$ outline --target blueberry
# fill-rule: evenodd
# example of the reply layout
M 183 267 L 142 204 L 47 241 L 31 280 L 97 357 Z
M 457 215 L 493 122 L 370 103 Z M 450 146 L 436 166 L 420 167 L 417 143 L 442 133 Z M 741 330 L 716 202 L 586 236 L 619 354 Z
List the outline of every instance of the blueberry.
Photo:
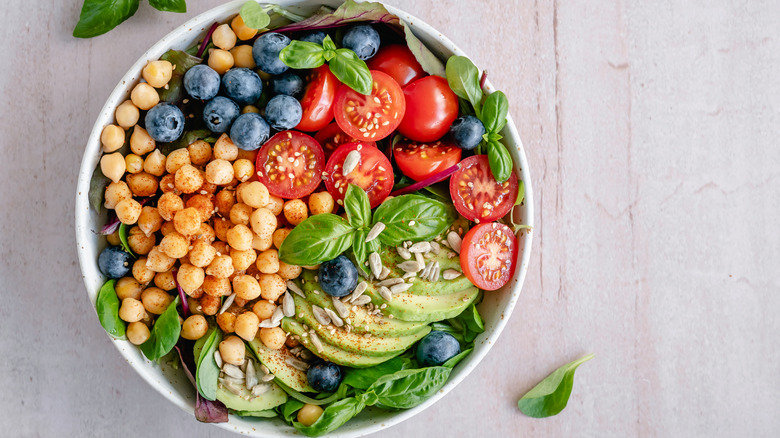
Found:
M 308 382 L 312 388 L 319 392 L 334 392 L 338 387 L 342 379 L 342 375 L 341 368 L 337 365 L 331 362 L 324 362 L 324 361 L 309 367 L 307 371 L 307 378 Z
M 235 145 L 239 148 L 245 150 L 256 150 L 269 138 L 270 130 L 268 123 L 258 114 L 254 113 L 245 113 L 236 118 L 231 127 L 229 136 Z
M 207 65 L 200 64 L 191 68 L 185 73 L 183 82 L 185 90 L 192 98 L 202 100 L 210 100 L 218 94 L 220 86 L 220 77 L 218 73 Z
M 113 279 L 118 279 L 130 275 L 134 261 L 132 256 L 121 248 L 120 246 L 108 246 L 100 254 L 98 260 L 99 269 L 106 276 Z
M 265 117 L 272 128 L 281 131 L 294 128 L 301 120 L 302 116 L 302 108 L 300 103 L 293 97 L 286 95 L 277 95 L 270 99 L 265 108 Z
M 452 124 L 449 131 L 457 146 L 465 150 L 471 150 L 478 146 L 482 139 L 482 137 L 486 131 L 481 121 L 477 118 L 470 115 L 458 117 Z
M 178 139 L 182 134 L 184 129 L 185 121 L 184 115 L 180 109 L 174 105 L 167 103 L 159 103 L 148 111 L 145 117 L 145 127 L 151 137 L 158 142 L 170 142 Z
M 300 76 L 292 72 L 288 71 L 281 75 L 273 77 L 270 82 L 270 84 L 273 94 L 277 95 L 281 94 L 295 97 L 299 97 L 303 90 L 304 85 L 303 80 Z
M 343 47 L 350 49 L 356 53 L 361 60 L 367 60 L 374 56 L 377 52 L 380 46 L 380 37 L 378 32 L 370 25 L 356 25 L 346 32 L 342 39 L 342 43 Z
M 203 119 L 210 131 L 217 133 L 223 133 L 227 131 L 240 112 L 239 106 L 231 100 L 225 97 L 217 96 L 206 104 L 203 110 Z
M 286 36 L 282 34 L 274 32 L 270 32 L 262 35 L 254 43 L 252 51 L 253 57 L 256 64 L 260 70 L 269 74 L 276 75 L 283 73 L 289 68 L 279 58 L 280 51 L 290 44 L 291 40 Z
M 222 86 L 226 96 L 232 99 L 240 105 L 246 105 L 255 103 L 260 98 L 263 88 L 263 83 L 259 76 L 253 71 L 247 68 L 234 68 L 225 73 L 222 79 Z
M 460 353 L 460 344 L 451 334 L 441 331 L 432 331 L 422 339 L 418 344 L 416 353 L 417 359 L 420 363 L 426 366 L 439 366 L 451 358 Z
M 311 42 L 321 45 L 323 44 L 323 41 L 326 35 L 326 33 L 322 31 L 315 30 L 308 33 L 303 36 L 299 39 L 300 41 Z
M 323 291 L 332 296 L 341 297 L 345 296 L 351 293 L 357 285 L 358 279 L 358 274 L 357 269 L 350 259 L 345 256 L 341 255 L 334 259 L 322 264 L 319 269 L 319 281 Z

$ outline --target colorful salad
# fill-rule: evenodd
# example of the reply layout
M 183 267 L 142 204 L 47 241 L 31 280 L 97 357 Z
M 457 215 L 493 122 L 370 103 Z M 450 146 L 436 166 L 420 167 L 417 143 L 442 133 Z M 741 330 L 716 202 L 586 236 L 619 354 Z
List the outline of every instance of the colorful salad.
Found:
M 454 56 L 442 62 L 379 3 L 345 3 L 335 11 L 324 7 L 307 19 L 275 6 L 249 1 L 229 23 L 215 23 L 199 44 L 185 51 L 171 50 L 145 66 L 128 99 L 116 108 L 115 123 L 102 130 L 103 155 L 91 181 L 90 202 L 95 210 L 108 209 L 108 220 L 101 231 L 109 243 L 98 256 L 99 269 L 108 279 L 98 294 L 96 306 L 100 322 L 111 336 L 137 344 L 147 359 L 179 366 L 197 390 L 195 416 L 202 422 L 226 422 L 229 415 L 280 418 L 305 435 L 318 436 L 333 431 L 369 405 L 391 410 L 415 407 L 443 387 L 453 367 L 468 354 L 484 325 L 476 306 L 484 293 L 499 289 L 512 278 L 517 262 L 519 225 L 512 223 L 510 211 L 523 200 L 523 189 L 500 133 L 506 123 L 508 103 L 502 92 L 484 93 L 484 77 L 466 57 Z

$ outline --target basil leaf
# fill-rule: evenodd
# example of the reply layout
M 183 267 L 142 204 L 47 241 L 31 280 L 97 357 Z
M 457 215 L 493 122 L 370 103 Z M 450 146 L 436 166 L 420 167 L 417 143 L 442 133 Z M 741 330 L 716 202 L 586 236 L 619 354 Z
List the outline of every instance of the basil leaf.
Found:
M 411 360 L 397 357 L 390 360 L 371 367 L 358 369 L 354 368 L 348 368 L 342 383 L 357 389 L 366 390 L 380 378 L 386 375 L 392 374 L 398 371 L 408 368 Z
M 186 4 L 186 0 L 149 0 L 149 4 L 156 9 L 160 11 L 169 12 L 184 13 L 187 11 Z
M 295 399 L 290 399 L 279 408 L 279 412 L 284 420 L 287 424 L 292 424 L 296 417 L 296 412 L 303 407 L 305 403 Z
M 479 72 L 476 66 L 466 56 L 451 56 L 448 60 L 446 66 L 446 76 L 450 87 L 457 96 L 470 102 L 474 108 L 476 113 L 480 115 L 480 109 L 483 93 L 480 85 Z
M 463 351 L 457 355 L 449 359 L 441 366 L 452 369 L 463 359 L 470 354 L 473 348 L 468 349 Z
M 129 228 L 125 223 L 121 223 L 119 227 L 118 233 L 120 240 L 121 245 L 124 250 L 129 253 L 132 257 L 137 258 L 137 257 L 129 247 L 128 238 L 128 234 Z
M 200 354 L 197 359 L 196 375 L 197 389 L 203 398 L 212 401 L 216 400 L 216 396 L 218 381 L 220 370 L 214 358 L 214 353 L 217 349 L 222 339 L 222 331 L 218 328 L 214 328 L 204 344 Z
M 98 165 L 93 172 L 90 182 L 88 197 L 90 205 L 95 212 L 100 213 L 104 206 L 104 196 L 106 188 L 111 181 L 102 172 L 100 165 Z
M 487 145 L 487 153 L 491 172 L 497 182 L 502 183 L 510 178 L 513 167 L 512 159 L 508 151 L 504 145 L 498 142 L 490 141 Z
M 365 240 L 368 232 L 365 230 L 357 230 L 355 233 L 352 245 L 352 250 L 355 260 L 354 260 L 357 267 L 367 274 L 369 273 L 369 269 L 365 264 L 369 254 Z
M 371 210 L 369 198 L 363 189 L 353 184 L 349 184 L 343 201 L 348 220 L 351 225 L 356 228 L 367 227 L 371 224 Z
M 194 66 L 202 63 L 202 59 L 191 55 L 183 51 L 175 50 L 169 50 L 160 57 L 161 60 L 166 60 L 175 66 L 171 78 L 168 83 L 166 88 L 157 89 L 161 101 L 171 103 L 176 103 L 182 100 L 185 96 L 185 91 L 183 85 L 183 78 L 185 73 Z
M 157 319 L 151 331 L 149 339 L 139 346 L 141 350 L 147 359 L 154 361 L 158 360 L 172 350 L 179 338 L 181 327 L 179 320 L 179 316 L 176 307 L 179 301 L 178 296 Z
M 323 65 L 325 61 L 323 48 L 318 44 L 311 42 L 293 40 L 289 45 L 282 49 L 278 58 L 288 66 L 295 69 L 312 69 Z
M 322 46 L 324 50 L 324 55 L 325 60 L 329 62 L 336 56 L 336 52 L 337 48 L 335 44 L 329 35 L 325 35 Z
M 347 221 L 336 215 L 328 213 L 311 216 L 296 226 L 283 242 L 279 251 L 279 257 L 283 262 L 294 265 L 304 266 L 315 265 L 333 259 L 351 247 L 354 237 L 354 229 Z
M 383 243 L 390 246 L 396 246 L 407 240 L 414 241 L 430 240 L 444 232 L 455 220 L 457 216 L 452 206 L 437 200 L 413 194 L 396 197 L 386 201 L 375 210 L 373 223 L 382 222 L 386 227 L 378 238 Z
M 380 404 L 386 407 L 398 409 L 407 409 L 419 405 L 442 388 L 450 375 L 451 369 L 443 366 L 416 369 L 402 370 L 380 378 L 368 388 L 367 392 L 374 392 Z
M 343 83 L 359 93 L 366 95 L 370 94 L 373 86 L 373 80 L 370 72 L 365 62 L 359 59 L 353 50 L 342 48 L 335 51 L 335 56 L 329 62 L 329 66 L 332 73 Z
M 518 194 L 517 199 L 515 203 L 515 206 L 519 205 L 523 202 L 525 193 L 524 182 L 521 180 L 519 180 L 518 189 Z
M 487 133 L 499 133 L 507 123 L 508 105 L 508 101 L 504 93 L 500 91 L 497 91 L 488 95 L 482 108 L 481 119 L 486 129 Z
M 556 415 L 563 410 L 566 406 L 572 390 L 574 374 L 578 366 L 594 357 L 595 355 L 591 354 L 560 367 L 542 381 L 522 397 L 518 402 L 518 408 L 525 414 L 531 417 L 538 418 L 542 418 Z
M 247 27 L 258 30 L 265 28 L 271 21 L 270 17 L 260 4 L 253 0 L 249 0 L 241 8 L 239 14 Z
M 79 20 L 73 31 L 73 36 L 79 38 L 89 38 L 104 34 L 132 16 L 137 10 L 139 6 L 139 0 L 85 0 L 81 10 Z
M 114 287 L 116 282 L 114 278 L 104 284 L 99 291 L 96 302 L 96 309 L 100 323 L 109 335 L 115 338 L 121 338 L 125 336 L 125 323 L 119 318 L 118 314 L 120 303 Z
M 326 434 L 336 429 L 358 414 L 365 406 L 361 401 L 354 397 L 349 397 L 336 402 L 328 406 L 317 420 L 310 426 L 304 426 L 298 422 L 293 423 L 296 429 L 305 435 L 310 436 L 318 436 Z

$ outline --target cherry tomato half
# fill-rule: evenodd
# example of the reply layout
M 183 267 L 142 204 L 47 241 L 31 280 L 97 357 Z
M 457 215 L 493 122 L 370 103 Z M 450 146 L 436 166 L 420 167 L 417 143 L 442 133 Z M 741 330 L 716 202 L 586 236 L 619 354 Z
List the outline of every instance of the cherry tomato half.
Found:
M 306 80 L 307 84 L 301 102 L 303 111 L 301 120 L 295 129 L 310 132 L 317 131 L 328 125 L 333 119 L 333 103 L 337 92 L 341 82 L 331 73 L 328 65 L 323 65 L 311 71 Z
M 388 75 L 380 71 L 372 70 L 373 84 L 371 95 L 362 95 L 344 84 L 339 88 L 334 105 L 334 115 L 339 126 L 347 134 L 355 138 L 368 141 L 377 141 L 386 137 L 396 129 L 404 117 L 406 106 L 403 92 L 400 86 Z
M 362 142 L 343 144 L 333 153 L 326 166 L 325 184 L 328 191 L 339 205 L 343 204 L 344 195 L 349 184 L 355 184 L 366 191 L 372 208 L 377 207 L 390 193 L 394 183 L 392 167 L 386 156 L 378 149 Z M 342 173 L 345 159 L 352 150 L 360 153 L 360 159 L 357 165 L 346 176 Z
M 335 122 L 330 124 L 318 132 L 314 137 L 322 147 L 327 160 L 336 149 L 343 144 L 355 142 L 359 140 L 344 133 L 342 129 Z M 363 142 L 372 146 L 376 147 L 376 142 Z
M 427 75 L 420 64 L 406 45 L 396 44 L 382 47 L 376 55 L 370 59 L 366 61 L 369 69 L 381 71 L 389 75 L 402 87 L 414 81 Z
M 478 225 L 467 232 L 462 241 L 460 257 L 460 262 L 463 273 L 478 288 L 489 291 L 498 289 L 505 285 L 513 276 L 517 262 L 518 244 L 516 237 L 509 227 L 503 224 L 492 222 Z
M 325 160 L 322 149 L 315 139 L 306 134 L 295 131 L 284 131 L 276 134 L 264 144 L 257 155 L 256 166 L 258 180 L 266 186 L 270 194 L 286 199 L 295 199 L 303 197 L 312 193 L 321 181 Z
M 406 137 L 419 142 L 429 142 L 440 139 L 448 132 L 451 124 L 458 117 L 458 99 L 454 92 L 450 89 L 447 80 L 438 76 L 428 76 L 410 83 L 403 90 L 407 109 L 404 117 L 398 128 L 399 132 Z
M 403 140 L 396 144 L 393 150 L 396 163 L 403 174 L 416 181 L 420 181 L 455 165 L 460 161 L 462 150 L 447 140 L 440 140 L 430 143 L 420 143 L 407 140 Z
M 516 174 L 513 172 L 508 180 L 503 183 L 496 182 L 491 172 L 487 155 L 475 155 L 464 159 L 461 163 L 461 168 L 453 174 L 450 180 L 450 193 L 457 211 L 468 220 L 480 223 L 490 222 L 502 217 L 510 211 L 516 201 L 518 192 L 518 183 Z

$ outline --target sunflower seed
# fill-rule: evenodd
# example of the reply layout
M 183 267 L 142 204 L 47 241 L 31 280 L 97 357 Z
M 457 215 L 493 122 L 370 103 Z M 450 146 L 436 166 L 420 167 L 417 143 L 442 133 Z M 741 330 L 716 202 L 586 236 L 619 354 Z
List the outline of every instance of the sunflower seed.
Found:
M 236 395 L 240 395 L 241 393 L 241 388 L 232 383 L 228 381 L 223 381 L 222 383 L 224 388 L 228 389 L 230 392 Z
M 391 272 L 390 269 L 384 266 L 383 265 L 381 274 L 378 277 L 379 280 L 384 280 L 388 277 Z
M 259 384 L 255 386 L 254 386 L 251 391 L 254 396 L 259 396 L 265 393 L 270 390 L 271 386 L 272 385 L 264 384 Z
M 280 323 L 279 321 L 275 322 L 273 322 L 273 315 L 272 318 L 267 319 L 260 322 L 259 324 L 259 328 L 272 328 L 277 327 L 281 324 Z
M 248 360 L 249 359 L 245 359 L 240 368 L 242 372 L 246 373 L 247 366 Z
M 251 389 L 258 384 L 258 380 L 253 361 L 248 359 L 247 363 L 246 376 L 246 385 L 247 389 Z
M 391 293 L 395 294 L 407 291 L 408 289 L 412 287 L 412 283 L 400 283 L 402 284 L 397 284 L 390 287 L 389 290 Z
M 458 233 L 454 231 L 450 231 L 447 236 L 447 240 L 450 246 L 456 253 L 460 253 L 461 249 L 462 240 Z
M 369 264 L 371 269 L 371 273 L 376 277 L 380 275 L 382 271 L 382 264 L 381 259 L 378 253 L 372 252 L 369 256 Z
M 214 354 L 214 358 L 216 363 L 219 369 L 220 368 L 221 369 L 223 365 L 223 361 L 220 353 L 219 350 L 215 350 Z
M 446 280 L 452 280 L 461 276 L 462 274 L 461 272 L 454 269 L 448 269 L 443 272 L 443 278 Z
M 431 251 L 434 255 L 438 255 L 440 251 L 441 247 L 440 247 L 439 243 L 435 242 L 430 242 L 431 247 Z
M 422 268 L 417 261 L 408 261 L 398 264 L 399 268 L 405 272 L 409 273 L 410 272 L 417 272 L 421 270 Z
M 392 295 L 391 290 L 384 286 L 380 286 L 382 287 L 379 287 L 378 292 L 381 297 L 387 301 L 391 301 L 392 299 Z
M 324 309 L 316 305 L 312 305 L 312 310 L 315 318 L 320 324 L 324 325 L 328 325 L 331 321 L 328 315 L 324 310 Z
M 368 243 L 377 238 L 382 232 L 385 228 L 385 224 L 381 222 L 377 222 L 370 230 L 366 237 L 365 242 L 366 243 Z
M 268 382 L 272 381 L 275 377 L 274 375 L 270 374 L 266 375 L 264 375 L 261 379 L 262 382 Z
M 289 292 L 285 292 L 283 300 L 283 313 L 285 317 L 295 317 L 295 304 L 294 300 L 292 296 Z
M 270 370 L 265 366 L 266 365 L 260 364 L 260 369 L 263 373 L 265 375 L 270 374 Z
M 217 380 L 221 382 L 222 383 L 230 383 L 235 384 L 241 386 L 245 386 L 245 381 L 243 378 L 239 379 L 235 378 L 225 375 L 224 375 Z
M 430 251 L 431 249 L 431 244 L 428 242 L 417 242 L 410 247 L 409 250 L 412 253 L 426 253 Z
M 351 173 L 360 162 L 361 155 L 359 151 L 355 150 L 349 152 L 346 157 L 342 168 L 342 175 L 346 176 Z
M 379 283 L 376 284 L 379 286 L 384 286 L 388 287 L 392 286 L 396 284 L 402 283 L 405 281 L 401 278 L 391 278 L 379 282 Z
M 335 297 L 331 297 L 333 305 L 334 309 L 335 307 L 336 312 L 340 317 L 345 318 L 349 315 L 349 311 L 345 304 L 339 299 Z
M 239 379 L 244 379 L 245 375 L 240 368 L 234 365 L 227 363 L 225 363 L 222 370 L 225 374 L 231 377 Z
M 314 331 L 310 331 L 310 338 L 312 345 L 316 348 L 318 352 L 322 352 L 323 348 L 322 342 L 320 340 L 318 336 Z
M 323 308 L 324 311 L 330 319 L 333 324 L 337 327 L 341 327 L 344 323 L 342 319 L 332 310 L 328 308 Z
M 220 309 L 219 314 L 223 313 L 231 306 L 235 299 L 235 293 L 232 293 L 231 295 L 227 297 L 227 298 Z
M 421 270 L 422 269 L 425 267 L 425 261 L 423 255 L 420 253 L 415 253 L 415 258 Z
M 277 306 L 272 315 L 271 322 L 278 325 L 281 321 L 284 316 L 283 307 L 284 306 Z
M 411 254 L 408 249 L 407 249 L 402 246 L 400 246 L 396 248 L 396 249 L 400 257 L 401 256 L 404 260 L 408 260 L 411 259 Z
M 440 267 L 439 262 L 436 262 L 431 270 L 428 277 L 428 281 L 429 281 L 433 282 L 438 281 L 440 273 Z
M 402 277 L 402 279 L 405 279 L 412 278 L 412 279 L 417 276 L 417 273 L 415 272 L 406 272 Z M 407 281 L 411 281 L 413 280 L 409 280 Z
M 304 360 L 308 361 L 313 359 L 314 357 L 313 353 L 310 351 L 305 349 L 301 351 L 300 357 Z
M 363 278 L 368 278 L 368 275 L 362 270 L 364 269 L 358 269 L 358 275 Z
M 428 263 L 425 267 L 420 274 L 420 277 L 425 279 L 426 278 L 427 278 L 430 273 L 430 272 L 434 265 L 434 262 L 428 262 Z
M 403 243 L 404 247 L 408 249 L 412 244 L 412 242 L 410 241 L 406 241 Z
M 371 302 L 371 298 L 370 297 L 365 295 L 361 295 L 352 302 L 356 306 L 362 306 Z
M 305 296 L 303 292 L 299 286 L 295 283 L 292 281 L 288 280 L 286 284 L 287 284 L 287 288 L 294 293 L 298 295 L 303 298 L 305 298 Z
M 309 365 L 305 362 L 295 358 L 289 357 L 285 359 L 285 363 L 301 371 L 307 371 L 309 367 Z

